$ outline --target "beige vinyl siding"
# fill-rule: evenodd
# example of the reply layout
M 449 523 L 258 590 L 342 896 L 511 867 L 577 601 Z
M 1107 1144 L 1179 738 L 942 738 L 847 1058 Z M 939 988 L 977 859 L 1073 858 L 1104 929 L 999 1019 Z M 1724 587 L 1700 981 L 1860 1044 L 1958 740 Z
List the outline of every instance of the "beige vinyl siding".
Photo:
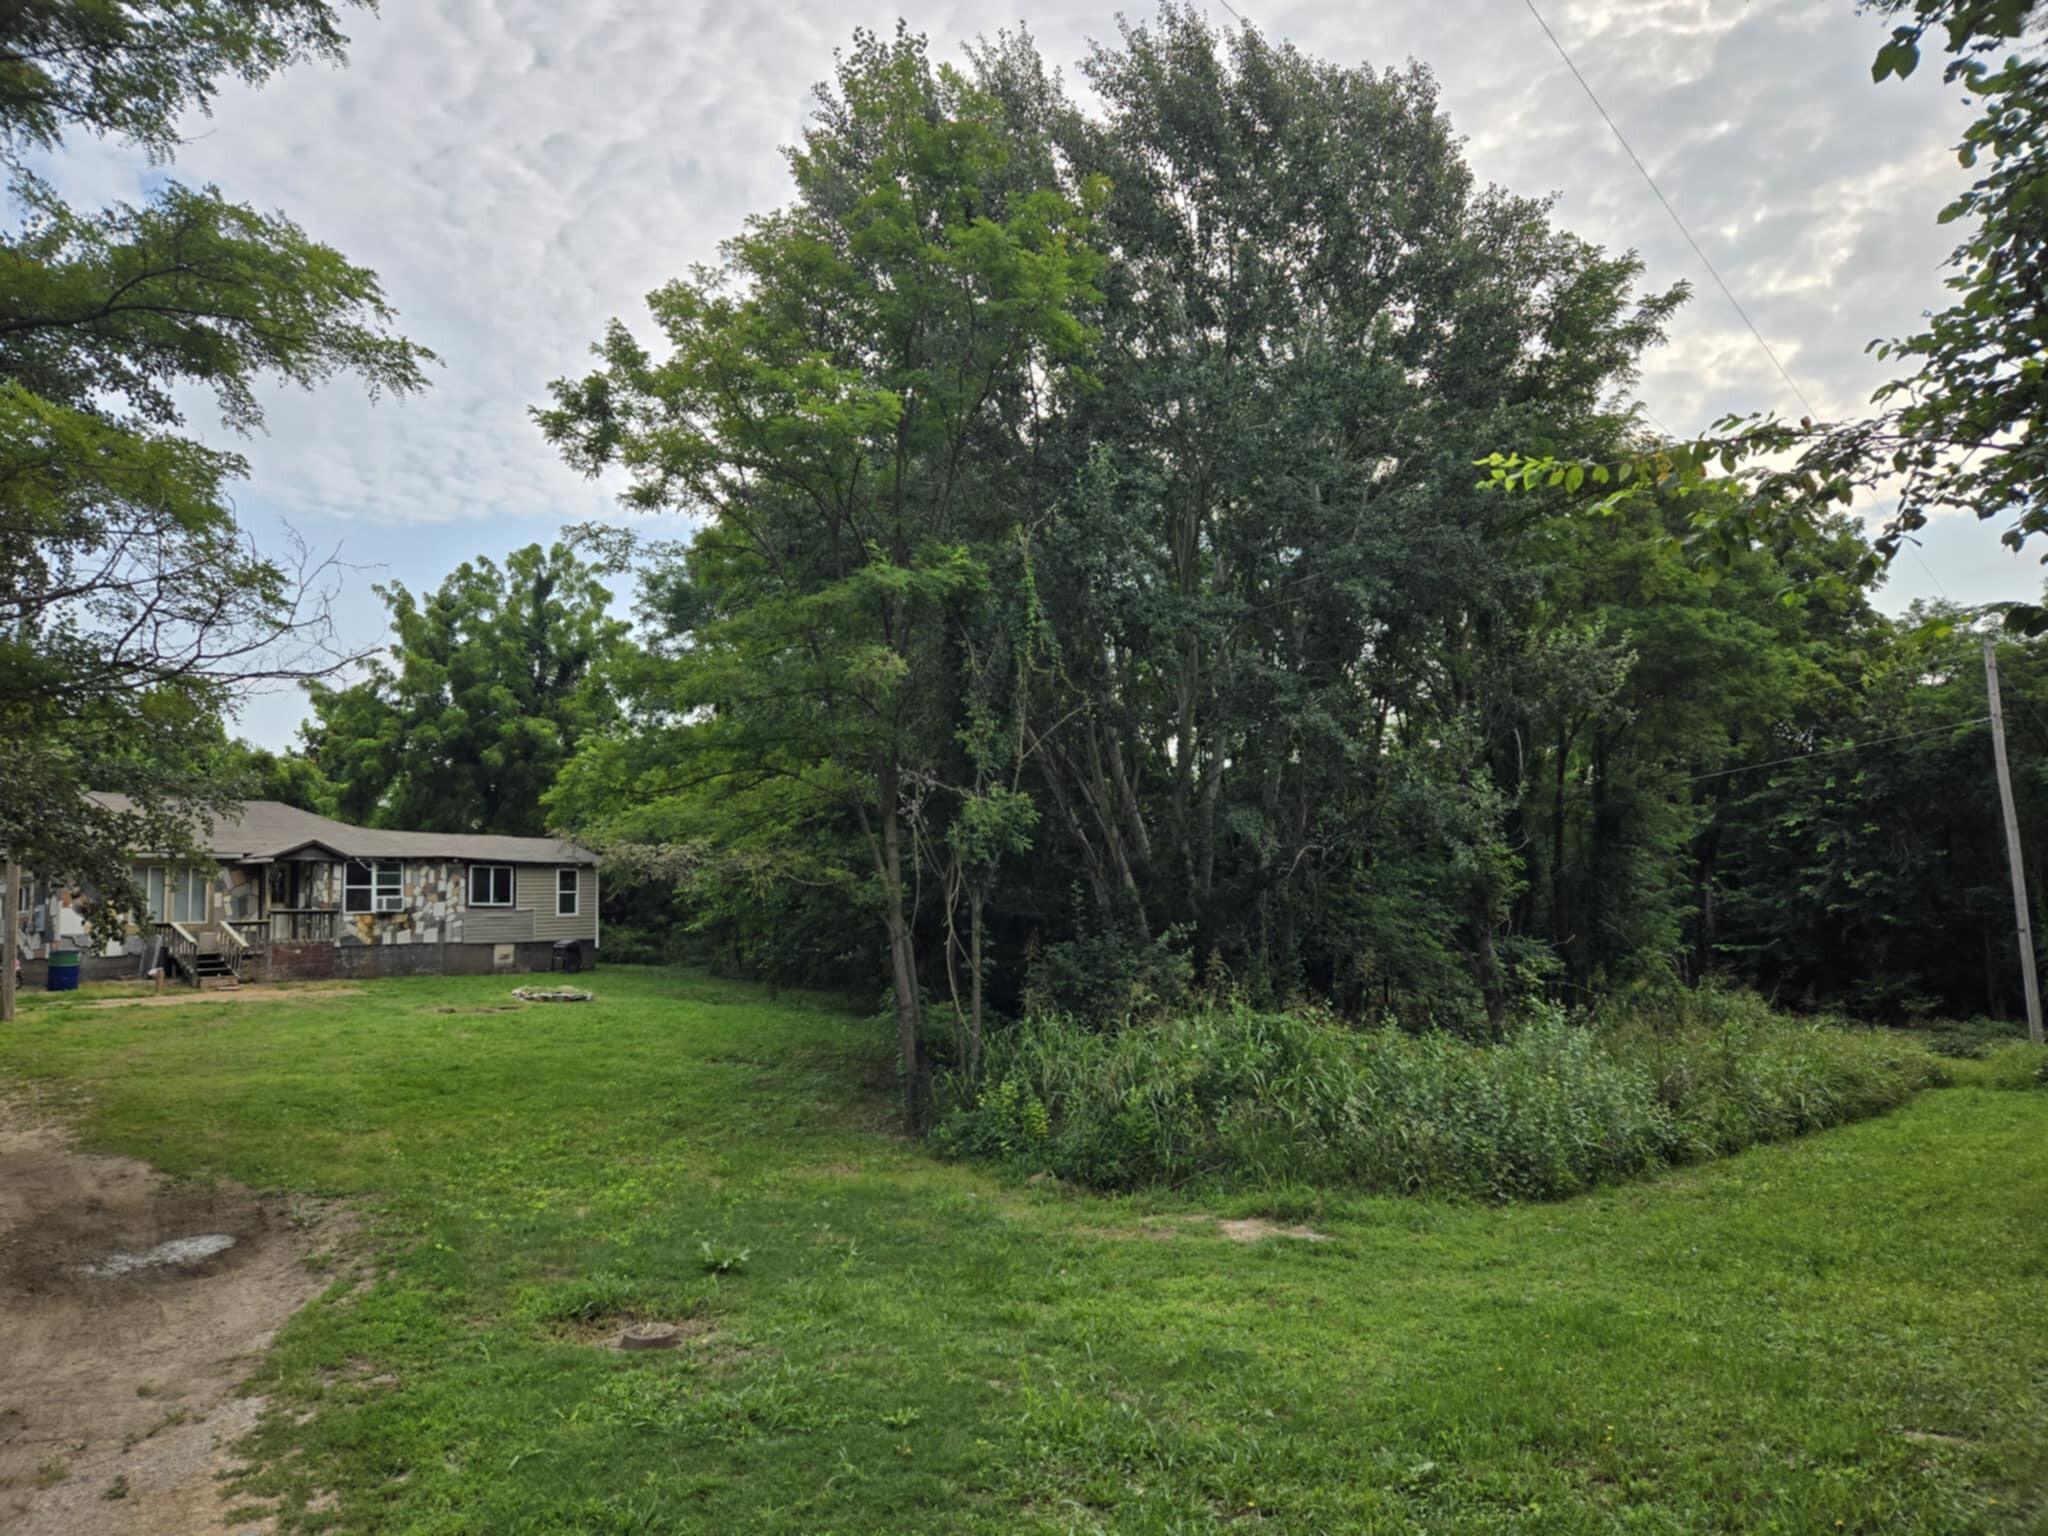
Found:
M 533 940 L 596 939 L 597 933 L 596 887 L 594 868 L 576 865 L 579 897 L 577 915 L 559 918 L 556 914 L 556 874 L 558 869 L 572 866 L 521 863 L 515 866 L 515 907 L 531 916 Z M 472 909 L 472 920 L 478 914 Z
M 473 943 L 507 943 L 528 941 L 535 937 L 534 913 L 528 911 L 495 907 L 479 908 L 471 907 L 465 912 L 461 932 L 462 941 Z

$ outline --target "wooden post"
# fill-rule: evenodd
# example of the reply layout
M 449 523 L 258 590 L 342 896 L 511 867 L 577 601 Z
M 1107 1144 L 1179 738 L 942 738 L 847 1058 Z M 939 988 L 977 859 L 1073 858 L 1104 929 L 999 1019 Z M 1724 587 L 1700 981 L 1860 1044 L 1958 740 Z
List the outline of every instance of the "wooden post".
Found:
M 2015 910 L 2030 1041 L 2040 1044 L 2044 1038 L 2042 1010 L 2018 822 L 2008 763 L 1994 639 L 1984 639 L 1984 655 L 1996 774 L 2002 807 Z
M 4 935 L 0 935 L 0 1022 L 12 1022 L 16 1014 L 16 968 L 18 960 L 18 934 L 19 928 L 18 891 L 20 875 L 19 865 L 9 856 L 4 865 L 4 877 L 0 877 L 0 904 L 4 904 Z

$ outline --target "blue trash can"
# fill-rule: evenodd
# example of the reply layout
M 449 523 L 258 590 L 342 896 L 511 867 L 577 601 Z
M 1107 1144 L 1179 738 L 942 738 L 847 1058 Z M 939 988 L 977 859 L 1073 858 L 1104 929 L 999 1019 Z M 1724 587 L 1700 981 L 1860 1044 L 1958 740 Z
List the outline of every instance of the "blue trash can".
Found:
M 48 963 L 47 990 L 52 992 L 75 991 L 79 988 L 81 972 L 81 953 L 75 949 L 56 949 L 51 952 Z

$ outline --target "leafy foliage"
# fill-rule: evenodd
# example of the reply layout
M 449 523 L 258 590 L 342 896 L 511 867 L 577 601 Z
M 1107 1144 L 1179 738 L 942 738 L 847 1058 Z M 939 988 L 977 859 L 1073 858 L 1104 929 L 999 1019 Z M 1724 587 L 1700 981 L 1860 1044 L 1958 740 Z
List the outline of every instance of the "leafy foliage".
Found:
M 189 108 L 206 109 L 223 77 L 254 84 L 307 57 L 339 60 L 346 40 L 338 29 L 338 6 L 326 0 L 202 0 L 196 4 L 160 0 L 14 0 L 0 16 L 0 146 L 11 154 L 27 147 L 54 148 L 70 129 L 135 141 L 168 158 L 176 143 L 176 117 Z
M 393 314 L 374 277 L 283 219 L 228 201 L 218 190 L 167 183 L 143 204 L 77 211 L 24 168 L 25 150 L 54 147 L 74 131 L 121 136 L 168 156 L 176 114 L 205 104 L 223 75 L 255 82 L 299 58 L 339 53 L 333 7 L 310 0 L 202 0 L 174 6 L 31 0 L 0 13 L 0 161 L 7 169 L 13 222 L 0 235 L 0 723 L 11 749 L 0 777 L 0 845 L 41 876 L 94 890 L 99 927 L 141 904 L 126 867 L 132 847 L 179 851 L 237 789 L 215 729 L 200 727 L 189 746 L 163 736 L 167 722 L 216 722 L 247 683 L 319 675 L 343 659 L 332 646 L 326 566 L 294 548 L 283 559 L 254 550 L 236 524 L 226 487 L 247 469 L 241 458 L 181 434 L 181 399 L 209 397 L 232 430 L 259 427 L 258 379 L 313 385 L 341 373 L 401 395 L 421 387 L 429 353 L 392 333 Z M 132 807 L 114 814 L 86 798 L 94 788 L 126 791 Z
M 1892 624 L 1870 606 L 1888 551 L 1840 512 L 1840 476 L 1806 461 L 1747 473 L 1740 443 L 1649 444 L 1620 402 L 1683 292 L 1642 293 L 1639 264 L 1553 227 L 1546 204 L 1474 184 L 1426 72 L 1340 68 L 1171 6 L 1088 58 L 1089 108 L 1069 100 L 1023 36 L 983 44 L 960 70 L 932 67 L 917 40 L 859 38 L 793 164 L 799 203 L 748 225 L 721 266 L 653 296 L 665 356 L 614 327 L 595 375 L 561 383 L 541 424 L 579 467 L 626 466 L 636 502 L 705 514 L 694 539 L 642 552 L 643 657 L 623 677 L 627 717 L 564 768 L 551 812 L 688 913 L 695 954 L 732 971 L 890 989 L 909 1116 L 935 1063 L 974 1079 L 1004 1018 L 1059 1014 L 1092 1031 L 1137 1025 L 1207 990 L 1489 1039 L 1532 999 L 1569 1005 L 1727 973 L 1797 1003 L 1894 1019 L 2008 1008 L 2013 957 L 1996 907 L 1996 818 L 1972 717 L 1962 613 Z
M 1076 388 L 1096 259 L 1085 242 L 1091 188 L 1061 186 L 1046 147 L 1020 137 L 989 90 L 927 60 L 922 41 L 901 32 L 891 41 L 860 33 L 791 162 L 799 201 L 727 242 L 722 266 L 661 288 L 649 301 L 670 353 L 659 361 L 618 324 L 599 348 L 605 367 L 582 381 L 561 381 L 541 424 L 573 463 L 591 471 L 616 462 L 631 474 L 630 503 L 690 511 L 705 520 L 676 573 L 691 619 L 657 683 L 670 842 L 713 838 L 724 848 L 772 856 L 822 853 L 829 878 L 866 884 L 887 940 L 909 1121 L 923 1115 L 922 982 L 910 911 L 926 824 L 905 803 L 978 807 L 950 844 L 962 866 L 981 866 L 1022 831 L 985 779 L 960 773 L 951 705 L 959 650 L 987 644 L 987 547 L 1011 537 L 1034 441 L 1054 402 Z
M 377 587 L 392 616 L 390 659 L 372 659 L 367 677 L 346 687 L 312 686 L 313 721 L 305 728 L 309 751 L 333 786 L 336 806 L 346 819 L 421 830 L 538 834 L 543 828 L 543 798 L 584 738 L 603 731 L 614 719 L 613 677 L 625 656 L 625 624 L 611 617 L 600 569 L 560 542 L 515 550 L 502 569 L 486 557 L 465 563 L 422 599 L 397 582 Z

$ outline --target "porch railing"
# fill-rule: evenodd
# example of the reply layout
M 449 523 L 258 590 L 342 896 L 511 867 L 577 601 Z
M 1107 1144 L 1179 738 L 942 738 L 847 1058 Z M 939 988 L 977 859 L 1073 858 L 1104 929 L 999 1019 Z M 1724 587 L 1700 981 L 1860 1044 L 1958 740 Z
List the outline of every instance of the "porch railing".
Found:
M 180 923 L 172 921 L 159 923 L 158 932 L 164 944 L 166 959 L 183 974 L 186 979 L 197 985 L 197 959 L 199 952 L 199 941 L 196 935 Z
M 280 908 L 272 907 L 268 921 L 267 937 L 270 943 L 297 942 L 336 942 L 339 936 L 340 913 L 334 909 Z
M 246 951 L 260 954 L 268 940 L 271 926 L 270 918 L 230 919 L 224 921 L 223 926 L 231 930 L 238 936 Z
M 248 939 L 242 934 L 234 923 L 224 920 L 217 925 L 220 940 L 218 952 L 238 982 L 245 979 L 244 973 L 248 965 L 251 947 Z

